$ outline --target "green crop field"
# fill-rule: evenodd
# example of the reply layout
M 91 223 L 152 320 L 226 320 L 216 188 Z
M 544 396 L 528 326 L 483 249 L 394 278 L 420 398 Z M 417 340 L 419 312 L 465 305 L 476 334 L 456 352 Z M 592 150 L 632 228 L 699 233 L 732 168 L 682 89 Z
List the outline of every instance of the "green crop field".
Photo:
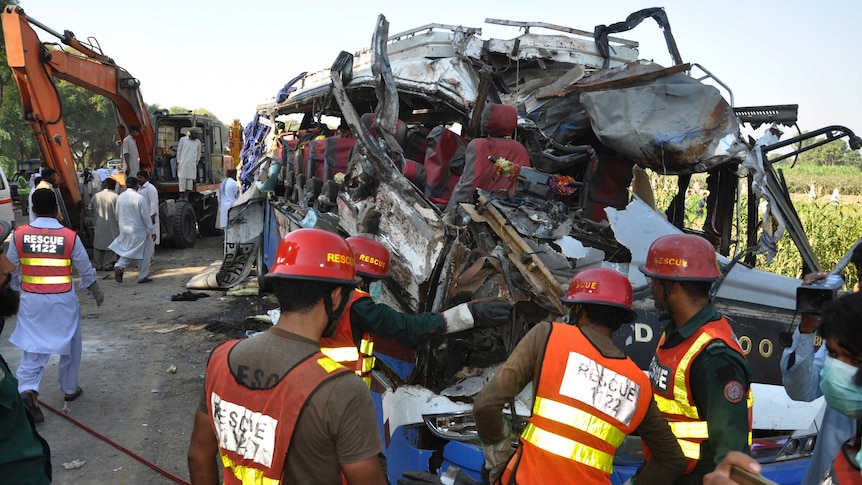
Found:
M 862 235 L 862 196 L 841 190 L 841 196 L 837 205 L 830 203 L 830 196 L 835 185 L 827 185 L 824 180 L 842 180 L 843 184 L 838 187 L 862 186 L 862 175 L 850 171 L 844 171 L 849 167 L 834 167 L 840 170 L 825 170 L 819 175 L 808 173 L 806 186 L 796 190 L 790 189 L 795 206 L 814 252 L 825 270 L 830 271 L 849 249 Z M 765 265 L 765 256 L 759 255 L 757 265 L 761 269 L 796 278 L 802 278 L 802 259 L 789 235 L 785 234 L 778 243 L 778 253 L 769 265 Z M 655 196 L 658 207 L 663 208 L 667 206 L 676 190 L 676 177 L 658 177 L 654 180 Z M 688 196 L 686 200 L 686 225 L 700 230 L 705 216 L 698 213 L 698 202 L 701 196 Z M 843 273 L 848 289 L 858 282 L 852 263 Z M 808 194 L 812 176 L 816 187 L 823 187 L 822 192 L 817 190 L 817 198 L 809 199 Z M 705 187 L 705 175 L 699 174 L 694 176 L 691 185 L 697 181 L 700 187 Z M 740 214 L 746 214 L 747 197 L 741 200 Z M 746 225 L 743 216 L 741 231 L 745 235 Z

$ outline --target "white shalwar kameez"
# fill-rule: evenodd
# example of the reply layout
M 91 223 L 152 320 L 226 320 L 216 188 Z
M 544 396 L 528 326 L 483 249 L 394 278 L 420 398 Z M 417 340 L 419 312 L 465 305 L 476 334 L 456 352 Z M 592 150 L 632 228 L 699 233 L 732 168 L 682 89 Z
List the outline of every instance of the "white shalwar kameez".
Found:
M 154 232 L 156 235 L 156 240 L 151 242 L 152 247 L 153 246 L 160 244 L 160 231 L 159 208 L 158 192 L 156 188 L 152 183 L 148 181 L 138 187 L 138 193 L 142 195 L 146 201 L 151 219 L 154 215 Z
M 177 159 L 177 175 L 180 182 L 179 191 L 189 190 L 193 190 L 193 183 L 197 174 L 197 164 L 201 157 L 202 144 L 200 139 L 193 140 L 188 136 L 180 139 L 178 144 Z M 182 183 L 192 184 L 192 189 Z
M 134 260 L 140 260 L 138 276 L 139 281 L 147 277 L 150 261 L 152 255 L 150 242 L 154 233 L 154 229 L 149 212 L 149 208 L 142 196 L 134 190 L 127 189 L 118 196 L 117 205 L 117 215 L 121 234 L 110 244 L 109 248 L 121 257 L 115 267 L 125 268 Z
M 221 182 L 218 193 L 219 212 L 218 225 L 219 228 L 223 229 L 227 227 L 228 215 L 228 211 L 237 199 L 239 194 L 239 188 L 235 179 L 231 178 L 227 178 Z
M 51 355 L 59 355 L 59 381 L 61 390 L 66 394 L 73 394 L 78 387 L 82 348 L 82 339 L 80 323 L 80 306 L 74 287 L 69 292 L 53 294 L 38 294 L 21 290 L 20 258 L 14 243 L 10 243 L 7 254 L 8 260 L 18 268 L 13 274 L 11 285 L 13 289 L 20 292 L 20 305 L 15 329 L 9 339 L 11 343 L 22 349 L 22 357 L 17 373 L 19 393 L 28 390 L 39 391 L 43 370 Z M 79 289 L 89 288 L 95 281 L 96 272 L 80 239 L 76 236 L 71 255 L 72 264 L 80 278 Z M 59 228 L 64 227 L 53 217 L 38 217 L 30 226 L 38 228 Z

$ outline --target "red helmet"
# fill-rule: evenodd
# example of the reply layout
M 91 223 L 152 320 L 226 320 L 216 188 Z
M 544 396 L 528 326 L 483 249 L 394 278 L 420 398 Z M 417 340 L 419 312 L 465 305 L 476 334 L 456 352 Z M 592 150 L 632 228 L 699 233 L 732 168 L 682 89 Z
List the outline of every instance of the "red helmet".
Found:
M 359 236 L 354 236 L 346 239 L 356 259 L 356 271 L 359 275 L 371 278 L 378 279 L 389 277 L 390 254 L 387 248 L 373 239 Z
M 274 265 L 265 278 L 279 278 L 309 280 L 353 285 L 361 281 L 356 275 L 353 253 L 345 240 L 338 235 L 324 230 L 306 228 L 293 231 L 286 235 L 279 243 L 276 253 Z
M 717 279 L 720 275 L 714 248 L 707 240 L 699 236 L 686 234 L 674 234 L 658 237 L 649 248 L 646 264 L 640 266 L 641 272 L 647 276 L 659 279 L 686 281 L 712 281 Z
M 626 309 L 630 312 L 631 318 L 629 322 L 636 318 L 636 313 L 631 309 L 633 300 L 632 287 L 627 277 L 615 270 L 604 268 L 591 268 L 579 272 L 572 279 L 565 296 L 560 300 L 565 303 L 572 303 L 593 304 L 613 306 Z

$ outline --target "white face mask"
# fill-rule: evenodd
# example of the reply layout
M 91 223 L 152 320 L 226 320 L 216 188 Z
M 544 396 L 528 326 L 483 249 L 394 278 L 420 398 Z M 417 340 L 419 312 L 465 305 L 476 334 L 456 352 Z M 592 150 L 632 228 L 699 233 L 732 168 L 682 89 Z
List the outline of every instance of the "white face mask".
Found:
M 831 357 L 827 357 L 820 375 L 820 387 L 828 404 L 839 412 L 854 419 L 862 417 L 862 389 L 854 383 L 855 376 L 860 369 Z

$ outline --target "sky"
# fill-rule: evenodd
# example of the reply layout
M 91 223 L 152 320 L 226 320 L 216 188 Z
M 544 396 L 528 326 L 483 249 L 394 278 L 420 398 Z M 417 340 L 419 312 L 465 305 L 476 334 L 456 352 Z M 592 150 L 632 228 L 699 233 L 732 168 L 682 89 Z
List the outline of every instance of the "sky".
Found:
M 590 31 L 597 25 L 623 21 L 631 12 L 650 7 L 665 7 L 683 62 L 699 63 L 733 90 L 735 106 L 799 104 L 799 127 L 806 132 L 830 125 L 844 125 L 862 136 L 862 84 L 859 25 L 862 15 L 862 3 L 855 0 L 787 1 L 711 1 L 669 0 L 647 3 L 629 0 L 560 1 L 462 0 L 435 0 L 431 2 L 380 2 L 333 0 L 303 3 L 280 0 L 249 0 L 242 2 L 219 0 L 145 0 L 140 2 L 45 0 L 19 2 L 28 16 L 59 32 L 70 29 L 80 41 L 94 36 L 104 53 L 140 80 L 145 102 L 167 108 L 174 106 L 212 111 L 226 125 L 238 118 L 244 125 L 253 117 L 257 105 L 271 99 L 284 84 L 299 73 L 327 68 L 342 49 L 353 53 L 369 45 L 378 13 L 387 16 L 392 34 L 430 23 L 482 27 L 483 37 L 514 38 L 520 33 L 516 28 L 485 25 L 484 18 L 545 22 Z M 618 36 L 640 42 L 640 57 L 667 66 L 672 64 L 661 31 L 653 20 L 646 20 L 634 30 Z M 55 38 L 37 29 L 43 42 Z

